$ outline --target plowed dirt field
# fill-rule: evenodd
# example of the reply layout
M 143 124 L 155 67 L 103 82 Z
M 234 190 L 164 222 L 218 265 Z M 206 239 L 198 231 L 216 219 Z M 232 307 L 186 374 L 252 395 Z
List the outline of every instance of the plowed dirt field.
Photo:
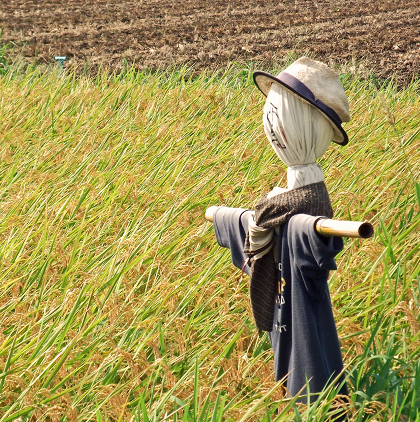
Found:
M 41 62 L 52 62 L 55 55 L 65 55 L 70 59 L 67 64 L 88 65 L 94 69 L 100 64 L 118 69 L 123 66 L 123 59 L 139 68 L 156 68 L 185 63 L 195 64 L 195 69 L 224 67 L 228 61 L 245 62 L 258 62 L 261 68 L 268 70 L 273 64 L 282 62 L 291 54 L 296 57 L 304 53 L 329 63 L 344 64 L 358 71 L 373 70 L 378 77 L 396 76 L 400 82 L 407 82 L 420 70 L 420 0 L 367 1 L 355 0 L 306 1 L 300 0 L 283 2 L 264 0 L 186 0 L 182 1 L 152 0 L 141 1 L 123 0 L 116 2 L 97 0 L 0 0 L 0 25 L 4 30 L 0 43 L 15 47 L 13 54 L 21 53 L 29 60 L 36 58 Z

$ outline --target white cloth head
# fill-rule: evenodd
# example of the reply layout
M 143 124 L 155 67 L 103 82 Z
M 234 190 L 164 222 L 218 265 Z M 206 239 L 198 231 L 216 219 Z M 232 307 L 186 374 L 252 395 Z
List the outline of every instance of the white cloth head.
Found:
M 288 190 L 314 183 L 324 181 L 323 170 L 316 162 L 327 150 L 334 136 L 334 130 L 329 120 L 319 111 L 314 107 L 291 93 L 279 84 L 273 84 L 268 94 L 263 113 L 264 130 L 271 144 L 279 158 L 288 166 L 287 172 Z M 252 213 L 249 218 L 249 237 L 251 250 L 258 250 L 267 244 L 274 235 L 274 229 L 264 229 L 256 225 Z M 282 188 L 276 187 L 267 195 L 271 197 L 284 192 Z M 268 253 L 270 249 L 267 249 L 254 257 L 258 259 Z
M 268 94 L 263 113 L 264 130 L 271 144 L 279 158 L 288 166 L 288 189 L 291 189 L 324 180 L 323 172 L 321 168 L 316 162 L 326 151 L 332 140 L 334 133 L 331 123 L 316 108 L 297 97 L 278 84 L 273 84 Z

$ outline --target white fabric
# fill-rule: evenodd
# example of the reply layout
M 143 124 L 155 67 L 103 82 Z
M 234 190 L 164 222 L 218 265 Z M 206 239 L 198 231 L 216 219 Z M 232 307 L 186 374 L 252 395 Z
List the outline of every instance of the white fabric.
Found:
M 324 181 L 323 170 L 316 162 L 327 150 L 334 136 L 334 130 L 331 123 L 314 107 L 300 99 L 278 84 L 273 84 L 268 94 L 263 114 L 264 130 L 271 144 L 279 158 L 288 166 L 287 173 L 288 189 L 276 187 L 267 195 L 269 198 L 285 191 L 317 182 Z M 274 229 L 264 229 L 256 225 L 253 213 L 249 219 L 249 233 L 250 249 L 254 251 L 260 249 L 270 241 L 274 233 Z M 261 253 L 256 255 L 254 259 L 259 259 L 267 253 L 272 248 L 268 248 Z
M 289 166 L 287 170 L 288 190 L 313 183 L 324 181 L 324 176 L 322 168 L 316 163 L 312 163 L 310 164 L 291 166 Z
M 251 213 L 248 220 L 248 228 L 249 234 L 250 248 L 253 252 L 263 247 L 270 242 L 274 234 L 274 229 L 267 229 L 260 227 L 255 223 L 254 218 L 254 213 Z M 267 248 L 267 249 L 254 256 L 255 259 L 259 259 L 269 252 L 272 248 Z
M 278 194 L 283 193 L 288 191 L 288 189 L 286 189 L 275 186 L 272 191 L 271 191 L 267 194 L 267 198 L 270 198 Z
M 264 130 L 273 148 L 280 159 L 288 166 L 288 189 L 291 189 L 324 180 L 322 168 L 316 162 L 326 151 L 332 140 L 334 132 L 332 125 L 316 108 L 303 101 L 278 84 L 273 84 L 268 96 L 264 107 L 263 118 Z

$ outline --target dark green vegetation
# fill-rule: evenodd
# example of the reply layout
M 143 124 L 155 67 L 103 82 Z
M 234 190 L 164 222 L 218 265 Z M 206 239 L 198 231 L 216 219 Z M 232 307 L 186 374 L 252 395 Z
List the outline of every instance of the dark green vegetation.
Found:
M 218 248 L 211 225 L 204 220 L 204 211 L 209 205 L 250 206 L 273 185 L 285 185 L 285 171 L 263 135 L 261 115 L 264 100 L 251 83 L 249 69 L 233 69 L 189 79 L 185 70 L 152 75 L 129 71 L 117 77 L 103 72 L 94 79 L 36 69 L 21 71 L 5 66 L 0 81 L 0 420 L 74 421 L 78 420 L 167 421 L 324 420 L 334 407 L 335 392 L 328 389 L 314 406 L 298 408 L 292 400 L 282 398 L 281 387 L 273 382 L 271 352 L 266 336 L 259 338 L 252 322 L 246 282 L 231 265 L 228 251 Z M 420 103 L 416 82 L 397 92 L 391 83 L 377 89 L 374 80 L 364 82 L 345 74 L 342 79 L 350 100 L 353 121 L 346 125 L 351 140 L 347 147 L 332 146 L 321 161 L 337 219 L 370 220 L 377 230 L 370 240 L 347 240 L 329 283 L 351 393 L 350 412 L 352 421 L 399 420 L 420 422 L 420 322 L 420 249 L 419 245 Z

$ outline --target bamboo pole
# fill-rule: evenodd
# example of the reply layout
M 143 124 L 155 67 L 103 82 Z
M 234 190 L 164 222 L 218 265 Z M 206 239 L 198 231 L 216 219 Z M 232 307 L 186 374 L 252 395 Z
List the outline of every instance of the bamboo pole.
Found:
M 324 236 L 336 236 L 354 238 L 368 238 L 373 236 L 374 230 L 372 224 L 368 222 L 345 221 L 339 220 L 335 220 L 321 217 L 315 221 L 315 228 L 318 233 Z M 213 222 L 213 216 L 218 206 L 210 206 L 205 213 L 205 217 L 208 221 Z
M 318 233 L 325 236 L 335 236 L 355 238 L 368 238 L 373 236 L 374 230 L 372 224 L 368 222 L 346 221 L 329 219 L 327 218 L 321 218 L 316 221 L 315 226 Z

